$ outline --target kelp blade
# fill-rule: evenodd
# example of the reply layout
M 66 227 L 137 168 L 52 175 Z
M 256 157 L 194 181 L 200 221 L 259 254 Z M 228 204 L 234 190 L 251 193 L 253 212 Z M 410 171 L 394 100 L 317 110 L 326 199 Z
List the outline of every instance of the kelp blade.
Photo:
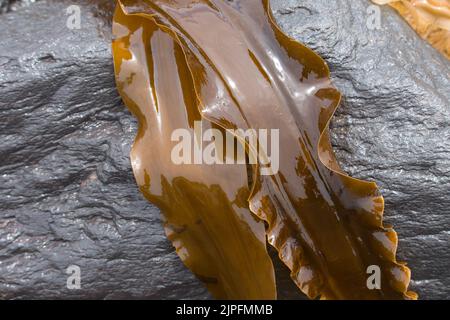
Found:
M 292 278 L 301 290 L 311 298 L 344 299 L 415 299 L 416 294 L 407 290 L 411 273 L 404 263 L 396 262 L 397 234 L 390 228 L 385 228 L 382 223 L 384 202 L 375 184 L 354 179 L 342 173 L 337 163 L 328 138 L 328 124 L 340 100 L 340 94 L 330 83 L 328 68 L 322 59 L 310 50 L 282 33 L 273 21 L 268 1 L 264 0 L 158 0 L 146 1 L 120 0 L 126 14 L 146 17 L 152 20 L 181 46 L 192 78 L 202 117 L 228 130 L 238 129 L 279 129 L 279 170 L 272 175 L 259 175 L 260 167 L 255 167 L 256 176 L 249 202 L 250 209 L 259 217 L 267 221 L 269 242 L 279 251 L 279 256 L 290 269 Z M 368 286 L 369 273 L 375 267 L 381 271 L 380 288 Z
M 185 265 L 204 283 L 215 297 L 221 299 L 276 299 L 276 292 L 273 266 L 266 249 L 265 225 L 249 211 L 247 201 L 249 195 L 246 165 L 227 166 L 217 165 L 175 165 L 171 158 L 171 151 L 176 143 L 170 140 L 175 130 L 184 129 L 194 135 L 195 121 L 200 121 L 204 130 L 211 128 L 211 123 L 201 119 L 193 86 L 184 55 L 178 43 L 167 34 L 159 29 L 153 21 L 140 17 L 125 15 L 121 6 L 117 6 L 114 19 L 113 32 L 115 37 L 113 48 L 117 85 L 125 103 L 139 120 L 139 130 L 131 152 L 132 165 L 137 182 L 144 195 L 162 210 L 166 233 Z

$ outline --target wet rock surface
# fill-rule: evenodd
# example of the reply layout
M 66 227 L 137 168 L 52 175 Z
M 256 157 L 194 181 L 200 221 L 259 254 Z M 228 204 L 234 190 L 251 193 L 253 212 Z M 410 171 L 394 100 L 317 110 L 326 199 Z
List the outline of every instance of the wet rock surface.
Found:
M 368 1 L 329 1 L 301 0 L 274 1 L 273 9 L 276 13 L 280 26 L 292 36 L 306 44 L 322 56 L 329 64 L 334 82 L 344 96 L 343 103 L 332 123 L 333 141 L 340 162 L 345 170 L 353 176 L 378 182 L 386 202 L 385 221 L 394 225 L 399 237 L 398 261 L 407 261 L 413 274 L 412 289 L 417 291 L 422 299 L 450 298 L 450 248 L 450 85 L 450 62 L 418 37 L 412 29 L 390 8 L 381 8 L 380 29 L 372 29 L 373 8 Z
M 202 285 L 181 263 L 163 234 L 158 209 L 143 199 L 134 182 L 128 155 L 137 124 L 122 104 L 115 88 L 110 50 L 109 1 L 57 1 L 43 0 L 0 16 L 1 44 L 0 53 L 0 298 L 190 298 L 209 299 L 209 295 Z M 374 30 L 367 26 L 369 1 L 271 0 L 275 17 L 286 32 L 318 52 L 329 64 L 335 84 L 346 97 L 332 124 L 333 142 L 342 166 L 353 176 L 378 182 L 386 201 L 385 220 L 393 224 L 400 237 L 398 259 L 407 261 L 413 272 L 412 288 L 424 299 L 450 298 L 450 273 L 447 267 L 450 263 L 450 138 L 450 63 L 415 34 L 404 21 L 388 8 L 381 8 L 381 28 Z M 279 262 L 279 298 L 302 298 Z M 66 8 L 75 2 L 81 6 L 81 30 L 66 28 Z M 68 290 L 66 268 L 75 264 L 81 268 L 81 290 Z
M 0 13 L 4 13 L 14 11 L 22 7 L 27 6 L 34 3 L 40 0 L 0 0 Z

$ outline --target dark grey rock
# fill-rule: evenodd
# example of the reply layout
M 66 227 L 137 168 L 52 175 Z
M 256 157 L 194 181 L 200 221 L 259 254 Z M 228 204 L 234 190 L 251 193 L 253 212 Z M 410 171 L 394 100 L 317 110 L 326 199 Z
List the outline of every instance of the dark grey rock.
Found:
M 273 9 L 281 27 L 291 35 L 319 53 L 329 64 L 334 82 L 344 96 L 344 101 L 332 123 L 333 143 L 342 167 L 353 176 L 377 182 L 386 200 L 385 219 L 395 227 L 400 239 L 398 254 L 400 261 L 406 260 L 413 272 L 412 289 L 416 290 L 422 299 L 450 299 L 450 78 L 450 62 L 418 37 L 412 29 L 389 7 L 382 8 L 381 30 L 370 30 L 366 24 L 372 13 L 369 1 L 342 0 L 330 1 L 304 0 L 273 1 Z
M 128 155 L 136 128 L 135 121 L 122 104 L 115 87 L 110 49 L 110 29 L 99 16 L 98 8 L 82 5 L 81 30 L 69 30 L 66 26 L 65 10 L 72 1 L 41 1 L 30 7 L 0 16 L 0 29 L 2 33 L 2 45 L 0 51 L 0 287 L 0 298 L 208 298 L 209 294 L 201 284 L 181 263 L 164 234 L 157 209 L 144 200 L 137 188 L 132 174 Z M 81 290 L 68 290 L 66 268 L 71 265 L 78 265 L 81 269 Z
M 0 0 L 0 13 L 4 13 L 14 11 L 22 7 L 27 6 L 34 3 L 40 0 Z
M 145 201 L 137 189 L 132 174 L 128 155 L 136 128 L 136 122 L 123 106 L 115 88 L 110 50 L 109 11 L 105 1 L 58 1 L 44 0 L 0 16 L 1 43 L 0 54 L 0 298 L 210 298 L 209 294 L 181 263 L 164 235 L 157 208 Z M 448 248 L 450 235 L 449 188 L 450 179 L 449 78 L 450 64 L 422 40 L 390 9 L 382 9 L 382 27 L 379 31 L 366 28 L 368 0 L 272 0 L 275 15 L 283 29 L 321 54 L 330 65 L 335 83 L 346 97 L 333 122 L 333 139 L 341 164 L 353 176 L 378 181 L 386 198 L 386 220 L 394 225 L 400 236 L 399 257 L 408 261 L 413 273 L 413 288 L 425 299 L 450 298 L 450 253 Z M 280 298 L 301 298 L 283 266 L 276 262 L 279 271 Z M 77 2 L 82 8 L 81 30 L 71 30 L 66 27 L 66 7 Z M 77 264 L 81 269 L 81 290 L 66 289 L 66 267 Z

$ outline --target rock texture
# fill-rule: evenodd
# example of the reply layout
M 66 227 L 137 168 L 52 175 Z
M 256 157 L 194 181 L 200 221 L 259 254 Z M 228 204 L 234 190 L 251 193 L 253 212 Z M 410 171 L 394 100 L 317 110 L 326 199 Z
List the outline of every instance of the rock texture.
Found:
M 14 11 L 22 7 L 27 6 L 34 3 L 40 0 L 0 0 L 0 13 L 2 13 Z
M 0 50 L 0 298 L 18 299 L 23 298 L 210 298 L 209 294 L 181 263 L 163 233 L 158 210 L 142 198 L 133 179 L 128 155 L 136 128 L 135 120 L 124 108 L 115 89 L 110 48 L 110 1 L 61 1 L 43 0 L 0 16 L 2 43 Z M 395 226 L 400 238 L 399 258 L 408 261 L 413 273 L 412 287 L 425 299 L 450 298 L 450 208 L 450 63 L 415 34 L 404 21 L 388 8 L 381 8 L 381 29 L 372 30 L 367 27 L 369 0 L 271 0 L 275 16 L 284 30 L 322 55 L 330 66 L 335 84 L 346 96 L 332 124 L 333 140 L 342 167 L 353 176 L 378 182 L 386 199 L 386 220 Z M 284 268 L 278 262 L 280 298 L 303 298 L 290 281 Z M 66 25 L 66 7 L 75 3 L 81 7 L 81 29 L 70 30 Z M 66 268 L 77 264 L 81 269 L 81 290 L 68 290 Z
M 0 16 L 0 28 L 3 38 L 0 53 L 0 160 L 0 298 L 206 298 L 209 294 L 181 263 L 164 235 L 160 222 L 158 210 L 141 197 L 133 178 L 128 155 L 136 127 L 134 119 L 123 106 L 115 88 L 110 50 L 109 26 L 99 16 L 97 9 L 81 3 L 81 30 L 71 30 L 66 27 L 65 10 L 72 1 L 41 1 L 30 7 Z M 81 269 L 81 290 L 66 289 L 66 267 L 77 264 Z
M 376 180 L 386 200 L 385 221 L 393 224 L 399 235 L 399 259 L 407 261 L 413 273 L 412 288 L 416 290 L 423 299 L 450 299 L 450 204 L 450 62 L 417 36 L 413 30 L 391 8 L 381 8 L 381 28 L 371 30 L 373 10 L 369 1 L 346 1 L 287 0 L 274 2 L 273 9 L 282 28 L 320 54 L 329 64 L 335 84 L 344 95 L 344 101 L 332 123 L 333 141 L 340 161 L 344 169 L 352 175 L 367 180 Z

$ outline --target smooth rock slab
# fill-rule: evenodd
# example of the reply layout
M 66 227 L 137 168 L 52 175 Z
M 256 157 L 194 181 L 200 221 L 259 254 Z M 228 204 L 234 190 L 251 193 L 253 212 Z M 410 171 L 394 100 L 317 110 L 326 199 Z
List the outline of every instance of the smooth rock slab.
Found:
M 107 1 L 57 1 L 43 0 L 0 16 L 1 45 L 0 50 L 0 298 L 180 298 L 209 299 L 209 295 L 202 285 L 182 264 L 164 235 L 158 209 L 143 199 L 134 182 L 128 155 L 136 130 L 136 122 L 122 104 L 115 89 L 110 48 L 110 7 Z M 382 29 L 370 30 L 366 27 L 368 1 L 272 0 L 273 11 L 283 29 L 321 54 L 329 64 L 337 87 L 344 93 L 345 99 L 332 124 L 334 144 L 343 167 L 354 176 L 377 181 L 386 197 L 386 220 L 394 225 L 400 236 L 399 258 L 408 262 L 413 272 L 413 287 L 425 299 L 450 298 L 449 249 L 450 219 L 449 204 L 450 120 L 449 63 L 423 41 L 389 8 L 382 8 Z M 290 280 L 284 267 L 277 262 L 280 298 L 303 298 Z M 65 9 L 74 2 L 82 8 L 81 30 L 71 30 L 66 27 Z M 66 268 L 77 264 L 81 269 L 81 290 L 68 290 Z

